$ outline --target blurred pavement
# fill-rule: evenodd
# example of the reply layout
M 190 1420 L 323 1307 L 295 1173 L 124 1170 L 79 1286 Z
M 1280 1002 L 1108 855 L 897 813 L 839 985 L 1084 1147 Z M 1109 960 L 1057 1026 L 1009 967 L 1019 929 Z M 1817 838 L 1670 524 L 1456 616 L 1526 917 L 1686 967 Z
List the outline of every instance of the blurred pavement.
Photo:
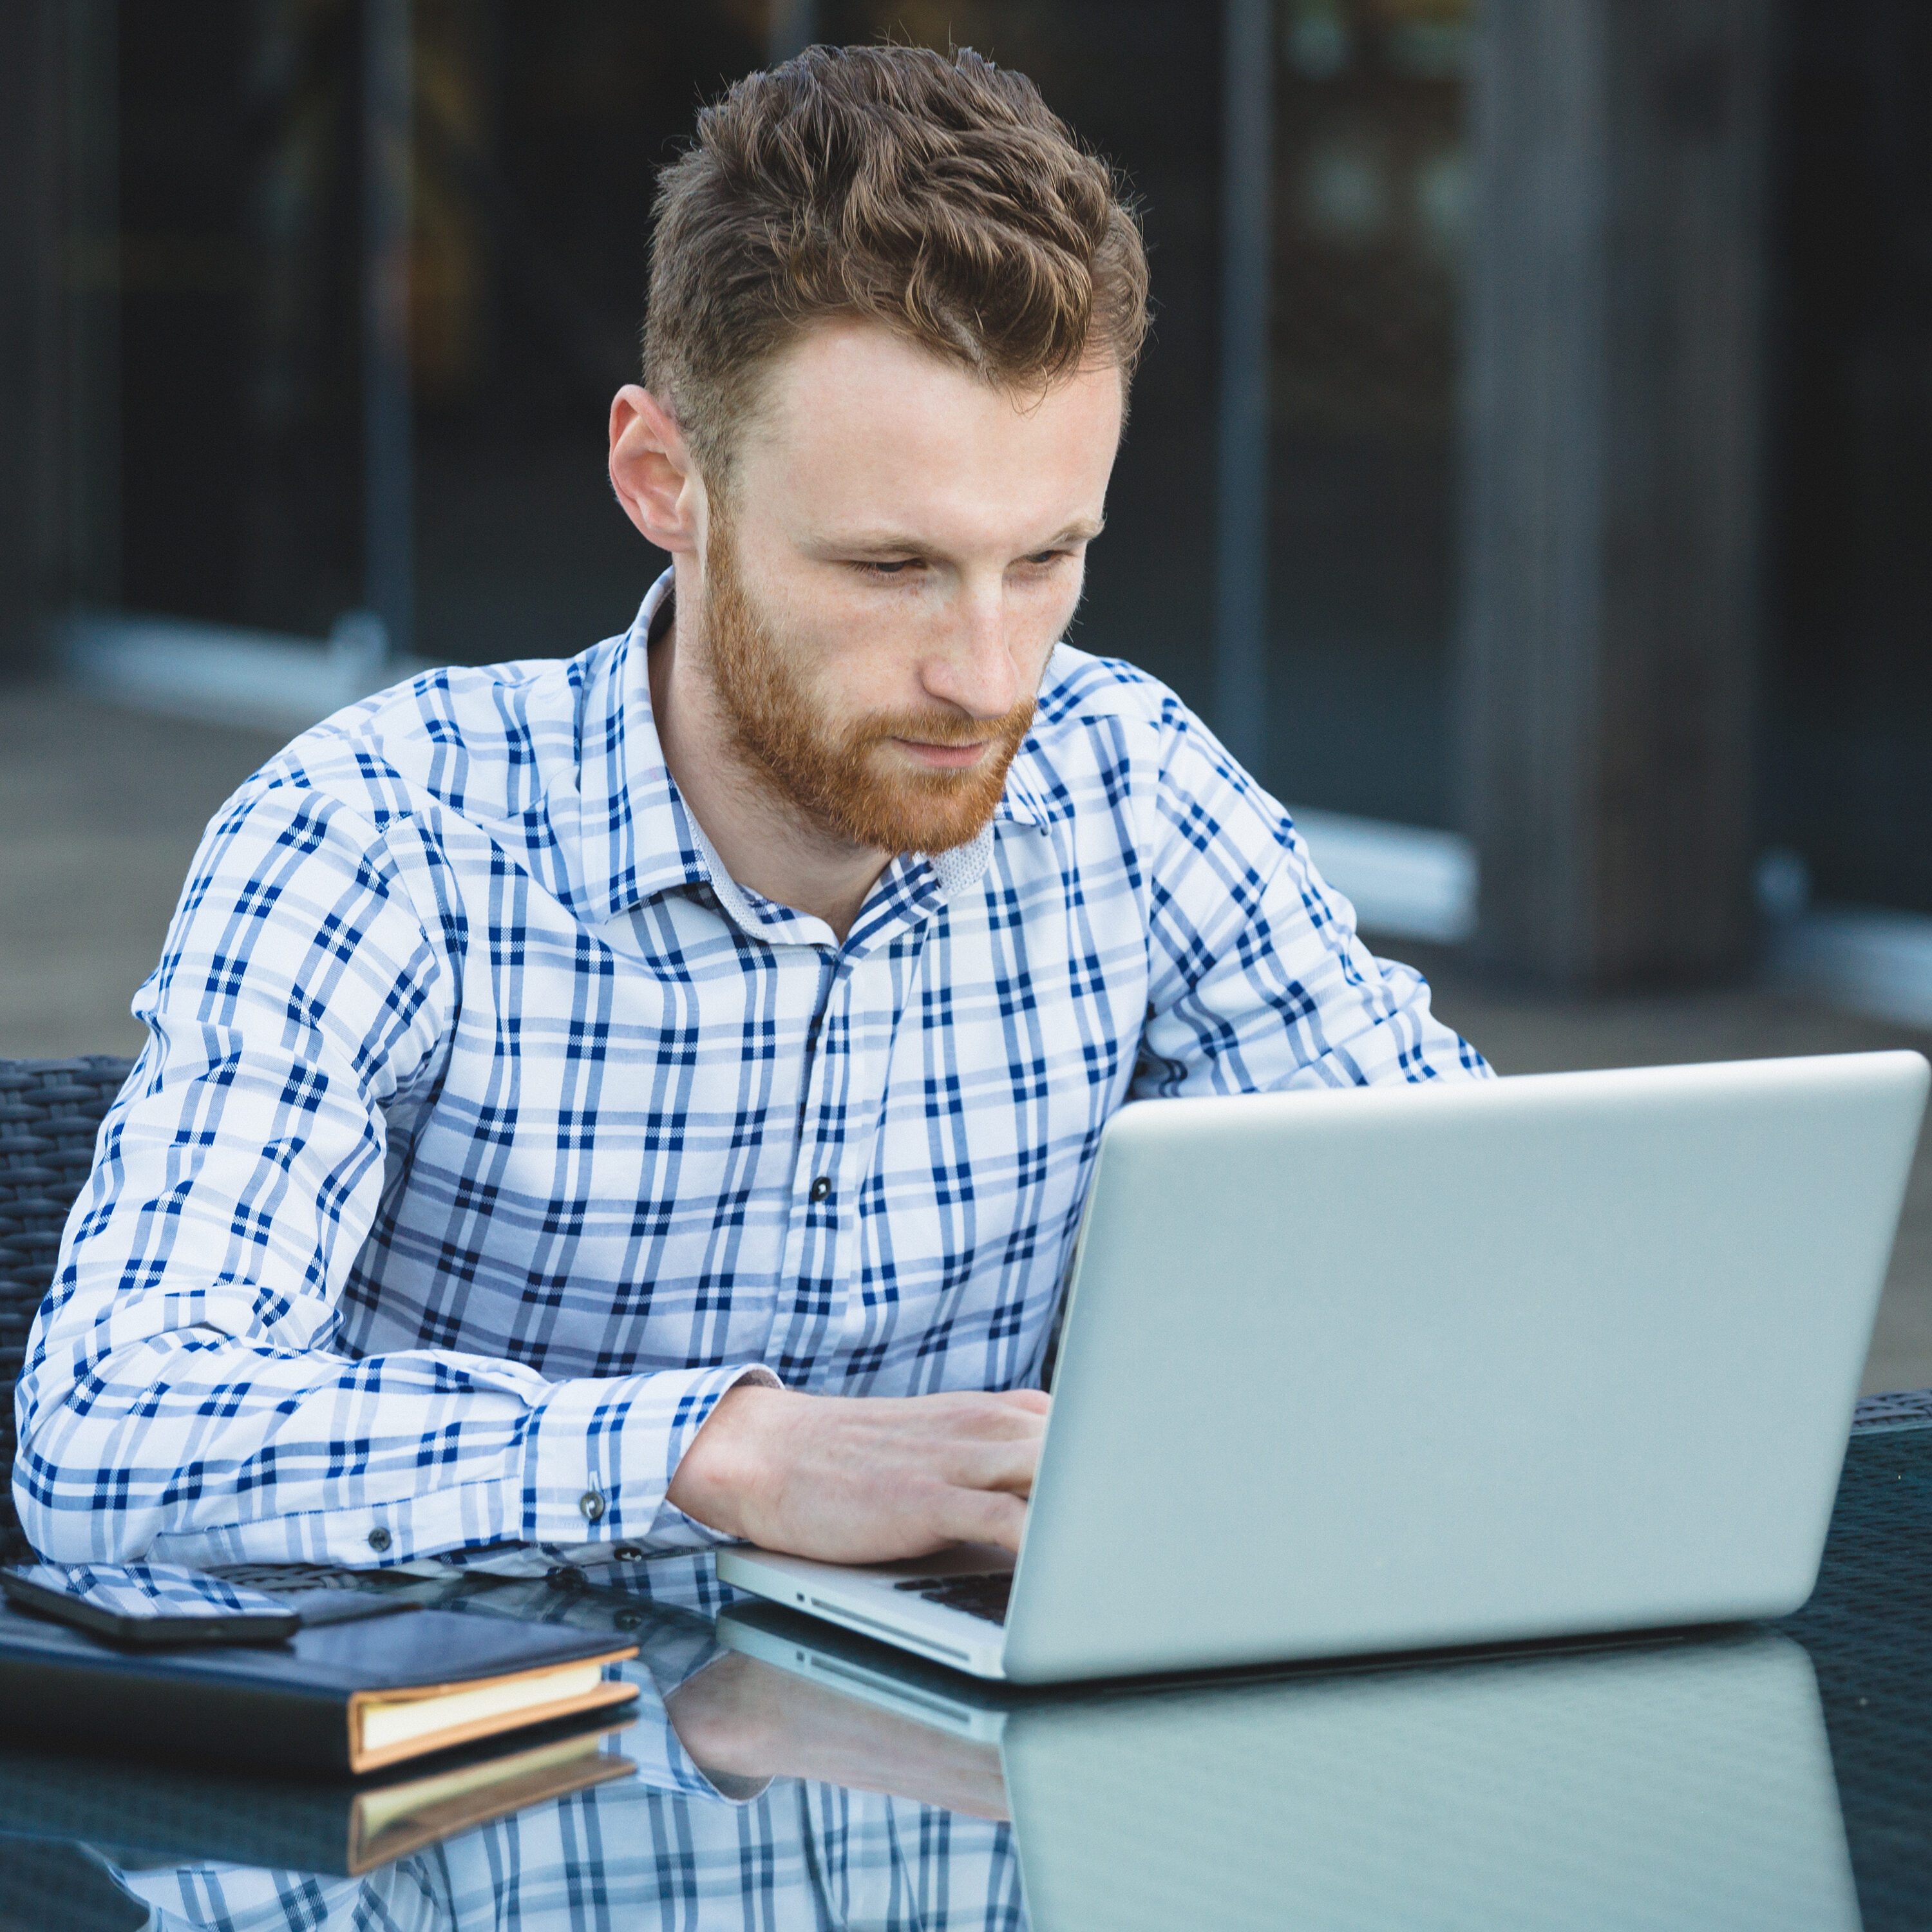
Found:
M 154 964 L 182 882 L 203 826 L 226 795 L 281 745 L 276 734 L 173 721 L 114 710 L 55 686 L 13 687 L 5 692 L 4 758 L 0 758 L 0 1058 L 136 1052 L 144 1036 L 127 1010 L 134 992 Z M 1912 1046 L 1932 1054 L 1932 1036 L 1756 988 L 1588 1000 L 1498 988 L 1471 976 L 1452 954 L 1396 941 L 1379 949 L 1413 960 L 1436 983 L 1437 1009 L 1507 1073 Z M 1920 1150 L 1864 1383 L 1868 1392 L 1932 1385 L 1932 1134 Z
M 0 759 L 0 1057 L 60 1057 L 87 1052 L 134 1055 L 146 1036 L 128 1011 L 132 994 L 153 967 L 202 830 L 226 796 L 285 742 L 278 734 L 188 723 L 109 708 L 56 687 L 10 686 L 0 696 L 6 717 Z

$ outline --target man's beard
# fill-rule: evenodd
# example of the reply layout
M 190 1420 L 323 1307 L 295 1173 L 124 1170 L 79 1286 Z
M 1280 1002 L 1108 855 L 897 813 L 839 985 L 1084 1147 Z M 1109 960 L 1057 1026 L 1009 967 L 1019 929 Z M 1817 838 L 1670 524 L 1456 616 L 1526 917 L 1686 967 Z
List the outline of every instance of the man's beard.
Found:
M 1036 704 L 1030 696 L 996 720 L 975 720 L 953 712 L 872 712 L 841 727 L 832 722 L 747 592 L 740 574 L 729 523 L 715 502 L 707 549 L 702 639 L 710 676 L 742 758 L 770 792 L 821 826 L 860 847 L 892 854 L 940 852 L 972 841 L 988 823 L 1002 794 L 1009 766 L 1032 723 Z M 962 771 L 892 769 L 884 746 L 892 739 L 954 746 L 992 740 L 976 764 Z

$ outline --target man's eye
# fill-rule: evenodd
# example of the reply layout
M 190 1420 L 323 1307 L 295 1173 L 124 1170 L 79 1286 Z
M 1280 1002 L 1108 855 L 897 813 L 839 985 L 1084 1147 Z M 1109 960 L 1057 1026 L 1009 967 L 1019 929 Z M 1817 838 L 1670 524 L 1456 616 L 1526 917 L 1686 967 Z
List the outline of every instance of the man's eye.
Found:
M 861 569 L 869 573 L 884 576 L 896 576 L 916 568 L 920 561 L 916 559 L 904 559 L 889 561 L 864 561 L 859 566 Z
M 1042 567 L 1048 566 L 1060 561 L 1070 554 L 1062 550 L 1054 550 L 1031 554 L 1024 560 L 1028 564 Z

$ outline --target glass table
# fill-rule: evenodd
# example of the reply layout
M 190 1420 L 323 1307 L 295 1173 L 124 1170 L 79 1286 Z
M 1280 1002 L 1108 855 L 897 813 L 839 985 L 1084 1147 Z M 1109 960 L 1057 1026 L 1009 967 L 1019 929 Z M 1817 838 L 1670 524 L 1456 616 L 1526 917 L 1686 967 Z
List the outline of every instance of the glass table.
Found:
M 389 1576 L 379 1586 L 487 1615 L 541 1618 L 634 1634 L 639 1710 L 625 1730 L 526 1738 L 495 1754 L 352 1787 L 0 1748 L 0 1928 L 1036 1928 L 1037 1932 L 1184 1928 L 1922 1928 L 1932 1922 L 1932 1403 L 1867 1403 L 1847 1459 L 1819 1590 L 1790 1620 L 1630 1640 L 1030 1694 L 980 1685 L 724 1592 L 700 1561 L 640 1564 L 621 1582 Z

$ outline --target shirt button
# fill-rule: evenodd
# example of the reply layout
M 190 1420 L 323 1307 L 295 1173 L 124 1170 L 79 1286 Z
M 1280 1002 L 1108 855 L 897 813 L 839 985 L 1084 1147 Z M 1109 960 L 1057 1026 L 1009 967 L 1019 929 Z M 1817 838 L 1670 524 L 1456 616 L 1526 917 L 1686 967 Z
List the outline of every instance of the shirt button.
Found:
M 391 1532 L 386 1528 L 378 1526 L 370 1532 L 367 1540 L 370 1547 L 378 1553 L 385 1552 L 391 1548 L 392 1540 Z
M 809 1191 L 809 1200 L 814 1204 L 824 1202 L 830 1195 L 832 1190 L 832 1182 L 829 1177 L 821 1176 L 814 1180 Z
M 592 1490 L 587 1491 L 580 1497 L 579 1504 L 580 1510 L 587 1522 L 595 1523 L 600 1520 L 605 1513 L 606 1499 L 602 1494 Z

